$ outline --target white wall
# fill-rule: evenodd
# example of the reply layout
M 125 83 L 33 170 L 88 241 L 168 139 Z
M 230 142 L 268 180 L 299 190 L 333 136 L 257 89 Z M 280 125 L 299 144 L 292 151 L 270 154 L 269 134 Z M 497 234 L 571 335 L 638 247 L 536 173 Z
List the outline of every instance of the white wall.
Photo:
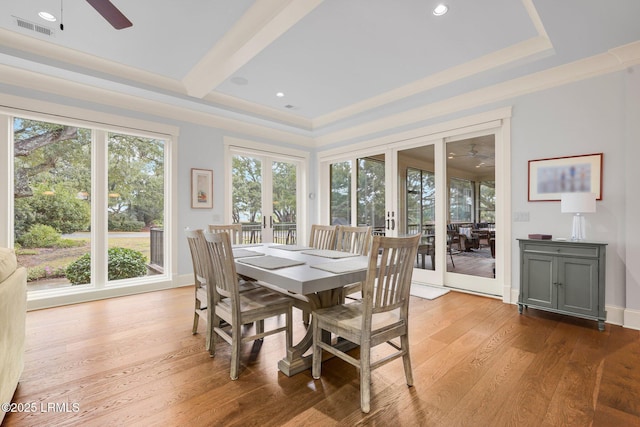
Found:
M 625 174 L 623 183 L 627 197 L 626 204 L 626 249 L 625 256 L 627 261 L 625 278 L 626 282 L 626 301 L 625 323 L 640 329 L 640 228 L 638 219 L 640 212 L 640 167 L 640 66 L 635 66 L 625 72 L 625 84 L 624 89 L 626 113 L 624 154 L 625 158 Z
M 625 80 L 621 72 L 536 93 L 514 100 L 512 123 L 512 211 L 529 213 L 530 222 L 512 222 L 514 238 L 525 237 L 530 233 L 544 233 L 559 237 L 567 237 L 571 231 L 572 214 L 561 214 L 559 202 L 527 202 L 528 174 L 528 160 L 604 152 L 602 200 L 597 202 L 597 213 L 587 215 L 587 238 L 591 240 L 607 242 L 606 305 L 625 306 L 625 240 L 626 236 L 625 209 L 625 132 L 626 110 L 624 91 Z M 520 272 L 518 246 L 515 241 L 511 244 L 514 262 L 512 282 L 514 287 L 518 286 Z

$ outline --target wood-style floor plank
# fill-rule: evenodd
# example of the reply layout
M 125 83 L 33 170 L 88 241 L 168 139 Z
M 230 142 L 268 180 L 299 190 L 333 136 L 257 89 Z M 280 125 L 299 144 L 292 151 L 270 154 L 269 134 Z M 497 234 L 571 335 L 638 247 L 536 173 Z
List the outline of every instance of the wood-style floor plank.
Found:
M 454 292 L 432 301 L 412 297 L 410 308 L 410 333 L 414 386 L 407 387 L 400 359 L 373 371 L 371 413 L 363 414 L 360 410 L 358 371 L 350 365 L 336 358 L 324 361 L 321 380 L 313 380 L 308 370 L 290 378 L 277 371 L 277 361 L 284 355 L 284 335 L 266 337 L 263 343 L 243 346 L 241 376 L 236 382 L 229 379 L 230 348 L 222 341 L 212 359 L 204 349 L 205 322 L 200 323 L 199 334 L 192 335 L 193 288 L 176 289 L 31 312 L 27 316 L 26 366 L 13 402 L 59 405 L 56 410 L 7 414 L 3 426 L 64 425 L 112 426 L 117 425 L 166 426 L 203 425 L 248 426 L 415 425 L 506 425 L 529 426 L 640 425 L 640 332 L 606 324 L 606 331 L 598 332 L 596 323 L 531 309 L 519 315 L 516 307 L 495 299 Z M 294 335 L 299 337 L 305 332 L 297 310 Z M 385 348 L 375 348 L 374 356 L 388 354 Z M 67 403 L 70 411 L 61 411 Z

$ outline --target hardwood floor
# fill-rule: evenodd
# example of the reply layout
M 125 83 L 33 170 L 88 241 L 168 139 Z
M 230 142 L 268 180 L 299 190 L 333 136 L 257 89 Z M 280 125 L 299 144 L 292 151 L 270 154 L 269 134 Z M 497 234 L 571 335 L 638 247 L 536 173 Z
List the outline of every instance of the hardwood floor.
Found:
M 407 388 L 400 359 L 373 372 L 371 413 L 361 414 L 357 370 L 337 358 L 325 362 L 320 381 L 314 381 L 308 371 L 289 378 L 278 372 L 276 366 L 284 351 L 284 335 L 266 337 L 262 346 L 248 344 L 244 347 L 240 377 L 236 382 L 229 379 L 229 346 L 222 342 L 214 359 L 204 350 L 204 335 L 191 335 L 193 300 L 193 290 L 189 287 L 31 312 L 27 316 L 26 367 L 13 402 L 37 404 L 37 413 L 7 413 L 4 426 L 63 425 L 113 426 L 118 425 L 255 425 L 266 426 L 293 425 L 366 425 L 589 426 L 640 426 L 640 332 L 607 324 L 605 332 L 598 332 L 596 323 L 530 309 L 520 316 L 516 307 L 497 300 L 455 292 L 432 301 L 412 297 L 410 312 L 412 361 L 415 385 Z M 296 322 L 298 338 L 302 331 L 301 321 Z

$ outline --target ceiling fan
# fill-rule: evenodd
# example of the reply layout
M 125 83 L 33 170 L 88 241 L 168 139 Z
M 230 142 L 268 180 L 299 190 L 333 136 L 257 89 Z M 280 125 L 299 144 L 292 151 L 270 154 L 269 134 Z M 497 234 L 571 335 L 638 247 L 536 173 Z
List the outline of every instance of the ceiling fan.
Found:
M 134 24 L 109 0 L 86 0 L 91 6 L 111 24 L 114 28 L 119 30 L 130 27 Z
M 454 152 L 450 152 L 448 158 L 450 159 L 463 157 L 476 158 L 488 158 L 492 157 L 487 155 L 479 152 L 475 149 L 476 143 L 471 143 L 469 151 L 465 154 L 463 154 L 459 155 Z
M 473 159 L 477 160 L 476 168 L 487 167 L 493 167 L 494 160 L 492 155 L 484 154 L 476 150 L 476 144 L 472 142 L 468 151 L 464 154 L 459 155 L 454 152 L 450 152 L 448 155 L 448 159 L 465 158 Z

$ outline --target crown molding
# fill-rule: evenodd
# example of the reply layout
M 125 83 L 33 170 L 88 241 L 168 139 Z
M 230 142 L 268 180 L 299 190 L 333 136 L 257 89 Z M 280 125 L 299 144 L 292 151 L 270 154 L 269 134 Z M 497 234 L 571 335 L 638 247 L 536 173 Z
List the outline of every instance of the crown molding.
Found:
M 176 93 L 185 94 L 185 90 L 182 83 L 173 79 L 101 58 L 96 56 L 58 45 L 49 41 L 27 36 L 0 28 L 0 43 L 10 48 L 31 53 L 36 55 L 70 64 L 81 68 L 88 69 L 104 74 L 113 75 L 128 80 Z
M 631 65 L 640 63 L 640 40 L 626 45 L 612 49 L 608 52 L 542 71 L 508 81 L 429 104 L 400 113 L 394 114 L 345 129 L 315 137 L 316 142 L 319 147 L 330 144 L 342 142 L 398 127 L 417 123 L 430 119 L 527 94 L 554 87 L 621 70 Z
M 209 112 L 197 110 L 188 106 L 180 106 L 157 99 L 149 99 L 139 96 L 97 87 L 83 83 L 75 82 L 62 78 L 0 64 L 0 82 L 29 89 L 90 102 L 98 102 L 102 104 L 127 110 L 131 110 L 165 118 L 218 128 L 229 131 L 307 147 L 315 146 L 313 139 L 309 136 L 248 122 L 237 118 L 232 118 Z
M 472 61 L 450 68 L 403 86 L 362 101 L 313 119 L 313 129 L 317 129 L 332 123 L 381 106 L 439 87 L 488 70 L 498 68 L 546 52 L 550 51 L 554 48 L 548 38 L 539 36 L 489 54 Z

